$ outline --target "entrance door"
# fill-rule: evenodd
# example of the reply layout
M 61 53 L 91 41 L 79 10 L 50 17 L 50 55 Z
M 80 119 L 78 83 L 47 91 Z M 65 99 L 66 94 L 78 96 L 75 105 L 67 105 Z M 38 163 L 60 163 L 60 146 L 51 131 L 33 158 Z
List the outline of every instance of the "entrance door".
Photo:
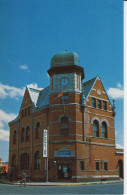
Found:
M 71 172 L 72 172 L 70 164 L 58 164 L 58 178 L 61 179 L 71 179 Z
M 119 160 L 118 163 L 118 165 L 119 177 L 123 178 L 123 164 L 122 160 Z

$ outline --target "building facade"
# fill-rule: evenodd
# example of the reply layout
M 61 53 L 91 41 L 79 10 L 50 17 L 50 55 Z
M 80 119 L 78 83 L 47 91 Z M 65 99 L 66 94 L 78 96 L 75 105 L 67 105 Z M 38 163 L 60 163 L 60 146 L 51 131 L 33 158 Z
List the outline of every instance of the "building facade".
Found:
M 46 181 L 46 159 L 43 155 L 43 135 L 44 129 L 48 129 L 48 175 L 49 181 L 69 181 L 80 181 L 116 179 L 123 178 L 123 150 L 116 149 L 115 144 L 115 126 L 114 122 L 115 112 L 115 105 L 110 102 L 99 75 L 87 82 L 83 82 L 85 76 L 83 67 L 80 66 L 80 60 L 78 54 L 73 52 L 65 51 L 52 56 L 51 63 L 48 73 L 50 77 L 50 85 L 42 90 L 35 89 L 27 87 L 26 88 L 19 114 L 16 119 L 9 123 L 10 129 L 9 160 L 9 166 L 13 169 L 15 173 L 19 178 L 23 169 L 26 172 L 27 176 L 34 180 L 42 181 Z

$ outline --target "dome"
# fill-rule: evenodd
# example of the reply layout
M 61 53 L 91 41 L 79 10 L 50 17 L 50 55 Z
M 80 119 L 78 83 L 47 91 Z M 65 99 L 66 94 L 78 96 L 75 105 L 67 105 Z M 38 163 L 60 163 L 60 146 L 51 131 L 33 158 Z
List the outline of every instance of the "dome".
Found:
M 75 65 L 80 66 L 80 60 L 78 54 L 74 52 L 65 50 L 66 51 L 57 54 L 53 56 L 51 60 L 51 64 L 50 68 L 55 67 L 66 66 Z

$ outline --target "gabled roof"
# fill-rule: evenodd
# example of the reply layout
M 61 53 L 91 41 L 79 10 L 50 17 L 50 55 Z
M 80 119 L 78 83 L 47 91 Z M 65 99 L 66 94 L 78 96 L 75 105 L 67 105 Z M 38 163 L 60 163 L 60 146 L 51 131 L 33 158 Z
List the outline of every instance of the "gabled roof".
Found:
M 49 96 L 50 86 L 47 87 L 40 91 L 36 106 L 37 106 L 38 110 L 39 109 L 49 104 Z
M 83 84 L 83 89 L 85 96 L 85 98 L 87 98 L 89 94 L 92 89 L 93 86 L 95 82 L 98 77 L 97 75 L 96 77 L 84 83 Z

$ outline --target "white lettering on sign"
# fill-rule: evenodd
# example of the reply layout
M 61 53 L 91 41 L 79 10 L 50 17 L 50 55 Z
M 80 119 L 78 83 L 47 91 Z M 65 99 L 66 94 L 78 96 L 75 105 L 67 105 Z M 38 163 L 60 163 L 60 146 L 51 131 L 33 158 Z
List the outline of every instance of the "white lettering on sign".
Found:
M 48 157 L 48 130 L 44 129 L 43 134 L 43 157 Z

